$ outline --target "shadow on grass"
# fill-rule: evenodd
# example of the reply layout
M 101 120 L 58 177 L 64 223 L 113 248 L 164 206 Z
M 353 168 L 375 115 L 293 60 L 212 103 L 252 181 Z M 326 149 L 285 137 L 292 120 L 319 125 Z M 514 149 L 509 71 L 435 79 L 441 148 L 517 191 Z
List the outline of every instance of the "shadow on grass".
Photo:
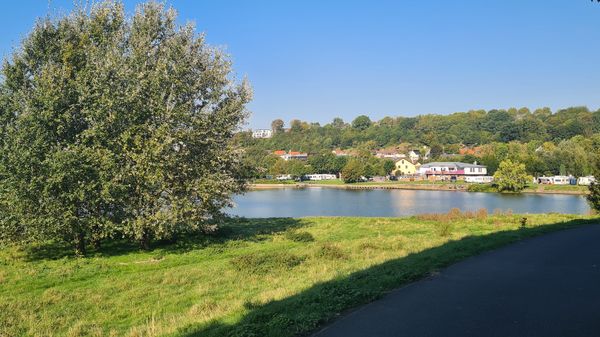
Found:
M 194 337 L 219 336 L 300 336 L 307 335 L 347 310 L 380 298 L 388 292 L 406 284 L 424 278 L 439 269 L 474 255 L 526 238 L 562 229 L 599 222 L 597 220 L 574 220 L 537 227 L 498 232 L 481 236 L 470 236 L 397 259 L 389 261 L 349 275 L 318 284 L 294 296 L 260 305 L 253 304 L 245 306 L 248 311 L 238 322 L 233 324 L 215 320 L 210 324 L 188 326 L 177 333 L 178 336 Z
M 234 240 L 256 242 L 264 240 L 270 235 L 305 226 L 309 223 L 301 219 L 287 218 L 269 218 L 259 219 L 231 218 L 221 226 L 217 233 L 209 235 L 205 234 L 191 234 L 168 241 L 157 241 L 152 244 L 152 250 L 167 253 L 183 253 L 189 251 L 227 243 Z M 23 250 L 28 261 L 43 260 L 54 260 L 69 257 L 74 257 L 73 247 L 65 243 L 53 242 L 23 246 Z M 88 248 L 87 257 L 110 256 L 117 256 L 140 251 L 140 247 L 136 243 L 126 240 L 102 241 L 99 249 Z

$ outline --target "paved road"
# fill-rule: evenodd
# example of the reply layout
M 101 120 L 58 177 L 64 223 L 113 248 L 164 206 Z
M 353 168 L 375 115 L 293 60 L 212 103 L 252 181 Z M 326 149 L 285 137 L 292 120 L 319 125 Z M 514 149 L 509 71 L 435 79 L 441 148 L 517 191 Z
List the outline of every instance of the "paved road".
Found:
M 499 336 L 503 337 L 518 336 L 600 336 L 600 224 L 562 231 L 531 239 L 463 261 L 444 270 L 438 276 L 415 283 L 395 291 L 380 300 L 365 306 L 336 321 L 316 334 L 315 337 L 397 336 Z

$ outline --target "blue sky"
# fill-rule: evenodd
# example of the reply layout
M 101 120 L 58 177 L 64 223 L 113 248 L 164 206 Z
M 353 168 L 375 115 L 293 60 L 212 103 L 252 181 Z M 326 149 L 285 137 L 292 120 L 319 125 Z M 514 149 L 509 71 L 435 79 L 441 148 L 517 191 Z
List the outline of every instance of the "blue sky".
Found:
M 247 76 L 254 87 L 255 97 L 249 108 L 253 112 L 247 127 L 269 127 L 271 120 L 281 118 L 287 122 L 294 118 L 325 123 L 338 116 L 348 121 L 363 113 L 377 119 L 386 116 L 411 116 L 427 113 L 448 113 L 482 108 L 537 107 L 549 106 L 553 109 L 577 105 L 586 105 L 594 110 L 600 106 L 600 5 L 586 0 L 570 0 L 370 1 L 300 1 L 232 0 L 196 1 L 167 1 L 179 11 L 181 22 L 195 21 L 198 31 L 206 32 L 208 42 L 225 48 L 232 56 L 237 77 Z M 0 53 L 6 57 L 29 30 L 36 17 L 68 10 L 74 1 L 22 0 L 4 3 L 0 16 Z M 132 11 L 137 1 L 126 1 L 128 9 Z

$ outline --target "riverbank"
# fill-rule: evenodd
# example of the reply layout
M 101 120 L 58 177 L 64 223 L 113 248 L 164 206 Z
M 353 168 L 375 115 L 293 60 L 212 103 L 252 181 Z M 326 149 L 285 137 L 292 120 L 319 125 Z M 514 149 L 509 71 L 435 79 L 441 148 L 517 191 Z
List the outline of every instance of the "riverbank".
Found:
M 286 336 L 306 335 L 345 310 L 373 300 L 393 289 L 436 272 L 440 268 L 473 255 L 529 237 L 553 231 L 596 222 L 599 218 L 571 215 L 547 214 L 523 216 L 509 213 L 465 212 L 454 210 L 446 214 L 433 214 L 401 218 L 357 218 L 335 217 L 320 218 L 240 219 L 225 224 L 216 236 L 189 238 L 179 243 L 161 246 L 150 252 L 140 251 L 126 243 L 110 245 L 91 252 L 87 258 L 73 258 L 70 247 L 51 244 L 20 247 L 4 247 L 0 249 L 0 311 L 0 335 L 54 335 L 87 336 L 121 335 L 138 336 L 214 336 L 237 335 Z
M 326 183 L 321 182 L 277 183 L 256 183 L 250 185 L 250 189 L 257 190 L 287 188 L 308 188 L 312 187 L 346 189 L 351 190 L 380 189 L 428 190 L 439 191 L 483 192 L 498 193 L 490 185 L 459 183 L 409 183 L 387 182 L 378 183 L 372 182 L 348 184 L 338 181 Z M 587 186 L 555 185 L 539 185 L 534 187 L 528 187 L 521 193 L 542 194 L 585 195 L 589 193 Z

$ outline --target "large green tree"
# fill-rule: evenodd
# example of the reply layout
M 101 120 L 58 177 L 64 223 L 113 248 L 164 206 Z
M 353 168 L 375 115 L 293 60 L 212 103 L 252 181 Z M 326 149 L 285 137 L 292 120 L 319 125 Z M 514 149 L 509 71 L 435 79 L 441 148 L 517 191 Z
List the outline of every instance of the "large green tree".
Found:
M 208 46 L 192 25 L 178 26 L 175 11 L 155 2 L 139 5 L 134 15 L 128 19 L 121 2 L 105 1 L 88 8 L 79 7 L 65 17 L 40 19 L 18 49 L 2 67 L 0 145 L 0 202 L 2 231 L 14 240 L 27 239 L 32 240 L 61 239 L 73 243 L 82 254 L 87 241 L 111 236 L 116 233 L 132 238 L 147 247 L 152 239 L 172 238 L 181 233 L 200 230 L 222 219 L 221 209 L 230 204 L 230 195 L 243 189 L 245 183 L 237 150 L 232 147 L 230 140 L 246 116 L 245 105 L 252 96 L 247 84 L 232 81 L 230 60 L 219 50 Z
M 350 159 L 344 167 L 341 173 L 341 177 L 345 183 L 355 183 L 361 181 L 362 177 L 364 174 L 364 167 L 363 163 L 356 159 Z
M 494 175 L 494 183 L 500 191 L 521 192 L 532 178 L 527 173 L 524 164 L 512 161 L 508 159 L 501 162 L 498 169 Z

